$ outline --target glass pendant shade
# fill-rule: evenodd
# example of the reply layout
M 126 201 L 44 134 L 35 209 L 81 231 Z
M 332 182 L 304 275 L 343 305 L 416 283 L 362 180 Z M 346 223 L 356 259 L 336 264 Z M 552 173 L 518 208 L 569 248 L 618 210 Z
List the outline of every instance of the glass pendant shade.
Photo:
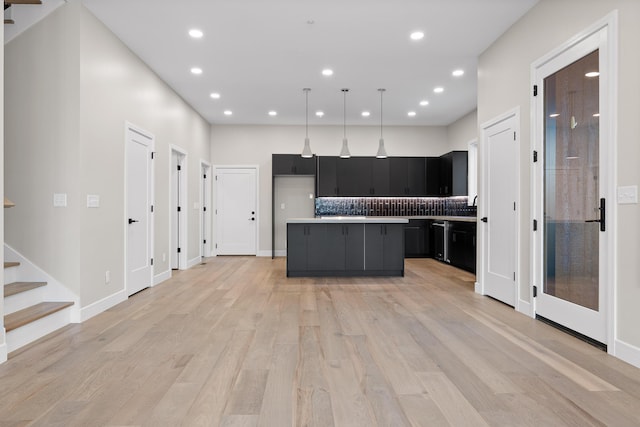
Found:
M 349 89 L 342 89 L 344 102 L 343 107 L 343 116 L 344 120 L 343 125 L 343 135 L 342 148 L 339 157 L 342 158 L 351 158 L 350 152 L 348 146 L 348 141 L 346 135 L 346 95 Z
M 380 93 L 380 136 L 378 149 L 376 157 L 382 159 L 387 158 L 387 153 L 384 145 L 383 132 L 383 103 L 382 97 L 385 90 L 386 89 L 377 89 Z
M 305 138 L 304 147 L 302 153 L 302 157 L 305 158 L 309 158 L 313 157 L 313 154 L 310 147 L 310 142 L 308 137 Z
M 342 158 L 350 158 L 350 151 L 349 151 L 347 138 L 343 138 L 342 144 L 342 148 L 339 157 Z
M 381 158 L 379 159 L 387 158 L 387 153 L 384 144 L 384 139 L 380 137 L 378 150 L 375 158 Z
M 303 150 L 301 156 L 304 158 L 309 158 L 314 157 L 310 147 L 310 141 L 308 135 L 308 95 L 311 88 L 304 88 L 303 90 L 305 93 L 305 103 L 306 107 L 305 124 L 305 137 Z

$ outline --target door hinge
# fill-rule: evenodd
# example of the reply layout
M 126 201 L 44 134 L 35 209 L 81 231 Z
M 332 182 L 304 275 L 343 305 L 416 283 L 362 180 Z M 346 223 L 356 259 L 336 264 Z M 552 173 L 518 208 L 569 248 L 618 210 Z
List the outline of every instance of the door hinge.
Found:
M 535 218 L 533 221 L 533 231 L 537 231 L 537 221 Z
M 181 253 L 181 248 L 177 248 L 177 252 L 180 253 Z
M 203 244 L 206 244 L 207 243 L 206 238 L 204 241 L 203 239 Z
M 513 136 L 513 140 L 516 141 L 516 133 L 514 130 Z
M 513 210 L 516 211 L 516 202 L 514 202 L 513 205 Z
M 180 171 L 181 171 L 181 165 L 177 165 L 177 170 Z
M 537 297 L 537 286 L 533 286 L 533 296 L 534 298 Z
M 513 272 L 513 279 L 515 282 L 516 278 L 516 274 L 517 273 Z
M 533 161 L 534 163 L 538 161 L 538 152 L 534 150 L 533 153 Z
M 152 257 L 150 260 L 150 265 L 154 265 L 154 260 Z
M 216 174 L 215 178 L 216 182 L 218 180 L 218 176 Z
M 217 216 L 217 209 L 215 209 L 215 213 Z
M 216 250 L 218 248 L 218 244 L 216 242 L 215 246 Z
M 533 95 L 534 97 L 538 95 L 538 87 L 537 85 L 533 85 Z
M 178 213 L 179 212 L 181 212 L 181 208 L 179 205 L 177 208 Z
M 155 152 L 151 152 L 151 159 L 154 160 Z
M 152 204 L 150 207 L 150 211 L 153 212 L 154 212 L 154 207 Z
M 203 179 L 206 179 L 207 177 L 207 176 L 205 173 L 203 176 Z
M 206 206 L 204 206 L 203 209 L 204 212 L 208 211 L 207 210 Z

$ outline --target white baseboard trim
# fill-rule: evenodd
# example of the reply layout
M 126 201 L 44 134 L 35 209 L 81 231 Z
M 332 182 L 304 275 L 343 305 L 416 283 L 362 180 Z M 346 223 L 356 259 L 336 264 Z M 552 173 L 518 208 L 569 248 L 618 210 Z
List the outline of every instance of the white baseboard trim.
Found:
M 0 364 L 6 362 L 8 359 L 8 348 L 6 342 L 6 334 L 4 326 L 3 325 L 0 329 L 0 336 L 2 339 L 2 344 L 0 344 Z
M 71 322 L 77 323 L 81 323 L 95 316 L 120 303 L 127 300 L 126 292 L 124 289 L 117 292 L 91 304 L 81 309 L 79 317 L 78 322 L 75 322 L 73 318 Z
M 478 294 L 484 295 L 482 287 L 480 283 L 476 281 L 474 284 L 474 292 Z
M 202 262 L 202 257 L 198 256 L 198 257 L 192 259 L 187 262 L 187 269 L 199 264 Z
M 258 250 L 256 256 L 261 257 L 271 257 L 272 255 L 272 254 L 271 250 Z
M 614 342 L 614 347 L 612 355 L 636 367 L 640 368 L 640 348 L 632 345 L 620 340 L 615 339 Z
M 154 276 L 153 281 L 153 286 L 155 286 L 171 278 L 172 276 L 172 271 L 173 270 L 169 269 L 164 272 L 158 274 Z

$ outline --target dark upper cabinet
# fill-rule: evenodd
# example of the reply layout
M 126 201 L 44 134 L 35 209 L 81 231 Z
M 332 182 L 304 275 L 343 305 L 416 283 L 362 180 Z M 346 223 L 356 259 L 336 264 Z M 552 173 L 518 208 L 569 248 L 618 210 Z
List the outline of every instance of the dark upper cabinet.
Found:
M 388 158 L 383 159 L 373 158 L 371 160 L 371 190 L 370 194 L 374 196 L 388 196 L 392 195 L 390 188 L 390 159 Z
M 316 183 L 317 183 L 317 189 L 316 194 L 320 197 L 327 197 L 338 196 L 337 165 L 338 157 L 322 156 L 318 158 L 318 167 Z
M 440 157 L 440 174 L 439 195 L 444 196 L 467 196 L 468 165 L 468 151 L 452 151 Z
M 389 159 L 390 193 L 395 196 L 423 196 L 427 194 L 426 169 L 426 159 L 422 157 L 394 157 Z
M 316 175 L 316 160 L 315 156 L 311 158 L 303 158 L 302 156 L 294 154 L 272 154 L 272 175 L 276 176 L 281 175 Z
M 353 157 L 346 159 L 338 158 L 337 163 L 337 170 L 338 196 L 367 196 L 371 195 L 372 158 L 368 157 Z
M 426 196 L 440 196 L 440 158 L 436 157 L 426 157 Z

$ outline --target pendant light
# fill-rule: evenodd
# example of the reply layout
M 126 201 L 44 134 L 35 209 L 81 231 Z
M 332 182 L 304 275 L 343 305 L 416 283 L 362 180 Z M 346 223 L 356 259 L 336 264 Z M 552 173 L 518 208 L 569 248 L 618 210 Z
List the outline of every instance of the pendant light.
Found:
M 348 142 L 346 136 L 346 95 L 349 89 L 342 89 L 344 101 L 343 112 L 344 119 L 343 132 L 343 137 L 342 148 L 339 157 L 342 158 L 351 158 L 348 146 Z
M 380 134 L 379 145 L 376 157 L 382 159 L 387 158 L 387 154 L 384 146 L 383 131 L 383 94 L 385 90 L 384 88 L 377 89 L 380 93 Z
M 311 88 L 304 88 L 303 91 L 305 92 L 306 102 L 306 113 L 305 132 L 305 136 L 304 147 L 301 155 L 304 158 L 309 158 L 314 157 L 310 147 L 310 143 L 308 135 L 308 95 Z

